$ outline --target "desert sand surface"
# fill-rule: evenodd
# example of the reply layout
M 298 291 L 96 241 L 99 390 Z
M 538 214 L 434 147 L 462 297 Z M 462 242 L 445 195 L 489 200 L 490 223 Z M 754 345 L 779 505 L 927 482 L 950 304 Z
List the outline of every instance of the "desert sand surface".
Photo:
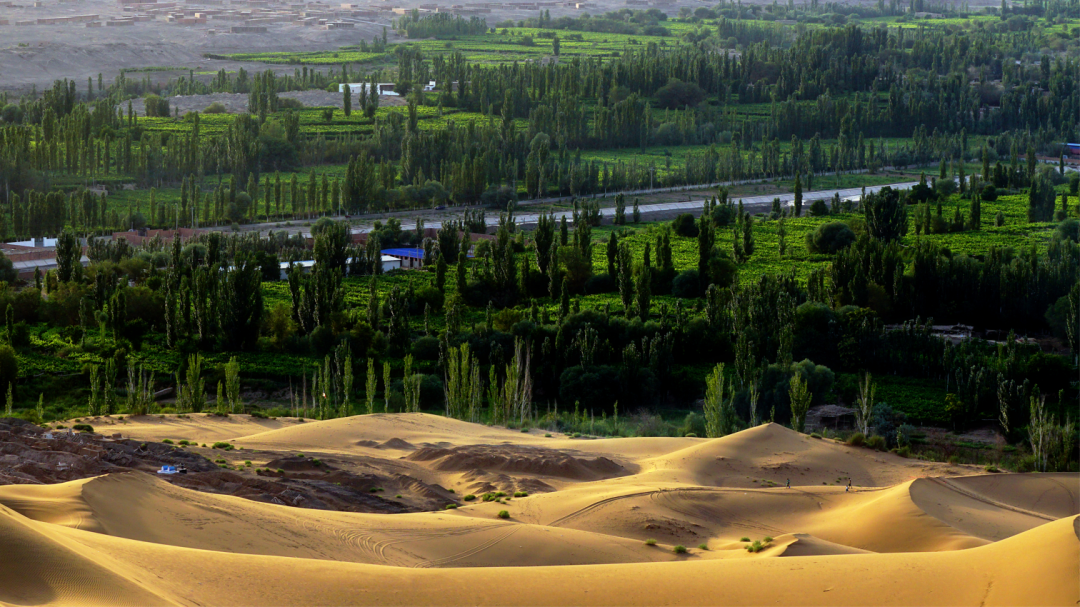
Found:
M 144 441 L 228 442 L 236 448 L 226 452 L 205 447 L 175 447 L 229 461 L 229 465 L 249 459 L 258 470 L 264 462 L 321 462 L 303 469 L 296 467 L 252 482 L 287 478 L 291 469 L 318 480 L 320 464 L 387 487 L 380 499 L 401 504 L 401 511 L 344 511 L 257 501 L 230 494 L 234 484 L 224 483 L 198 490 L 176 484 L 175 479 L 132 469 L 54 484 L 0 485 L 0 603 L 13 605 L 1075 605 L 1080 600 L 1080 478 L 1076 474 L 983 474 L 981 469 L 912 460 L 813 438 L 770 423 L 719 439 L 691 438 L 574 439 L 533 429 L 527 433 L 422 414 L 376 414 L 317 422 L 240 416 L 141 417 L 122 421 L 99 418 L 95 429 Z M 507 495 L 484 502 L 482 493 L 503 492 Z M 747 538 L 763 546 L 749 552 Z

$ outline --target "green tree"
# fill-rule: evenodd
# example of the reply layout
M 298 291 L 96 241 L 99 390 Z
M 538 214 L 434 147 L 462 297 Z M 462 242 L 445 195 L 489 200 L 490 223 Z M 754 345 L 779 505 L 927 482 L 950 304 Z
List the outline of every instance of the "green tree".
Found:
M 618 284 L 621 301 L 627 317 L 630 317 L 630 311 L 634 296 L 633 271 L 631 253 L 628 243 L 624 242 L 618 245 L 617 267 L 618 277 Z
M 7 386 L 7 395 L 5 405 L 9 416 L 13 405 L 12 386 L 17 380 L 19 369 L 18 359 L 14 350 L 10 345 L 0 345 L 0 383 Z
M 636 283 L 636 303 L 638 316 L 644 322 L 648 320 L 651 306 L 651 284 L 652 270 L 648 265 L 642 264 L 638 269 Z
M 391 367 L 389 361 L 383 363 L 383 374 L 384 396 L 384 412 L 390 412 L 391 380 Z
M 240 381 L 239 377 L 240 369 L 240 365 L 234 355 L 225 366 L 225 385 L 228 402 L 228 411 L 232 413 L 239 413 L 243 411 L 243 405 L 240 394 Z
M 217 393 L 215 403 L 215 410 L 217 414 L 224 415 L 228 413 L 228 403 L 224 394 L 223 383 L 220 379 L 217 383 Z
M 704 402 L 704 413 L 707 438 L 718 438 L 734 432 L 736 421 L 733 398 L 726 398 L 726 380 L 724 376 L 724 363 L 718 363 L 706 378 L 706 390 Z
M 344 417 L 352 416 L 352 398 L 354 382 L 353 363 L 351 354 L 347 354 L 344 362 L 342 365 L 341 376 L 342 398 L 339 416 Z M 347 348 L 347 345 L 343 344 L 342 347 Z
M 183 412 L 202 412 L 205 406 L 205 393 L 204 380 L 201 376 L 202 364 L 203 360 L 201 354 L 196 353 L 188 356 L 186 368 L 184 372 L 185 381 L 179 394 L 178 411 Z
M 798 432 L 803 432 L 805 425 L 805 417 L 812 399 L 812 395 L 807 382 L 797 370 L 791 378 L 789 386 L 789 396 L 792 415 L 792 428 Z
M 801 216 L 803 201 L 803 192 L 801 179 L 801 175 L 797 172 L 796 174 L 794 188 L 794 213 L 796 217 Z
M 68 227 L 57 237 L 56 248 L 57 276 L 60 282 L 65 283 L 80 276 L 82 268 L 81 261 L 82 252 L 77 238 Z
M 612 231 L 608 240 L 606 251 L 607 265 L 607 272 L 610 278 L 616 278 L 616 270 L 618 266 L 619 249 L 617 235 Z
M 874 238 L 888 242 L 898 240 L 906 234 L 908 227 L 907 208 L 898 191 L 887 186 L 875 193 L 866 194 L 862 202 L 862 209 L 869 233 Z
M 450 347 L 446 358 L 444 390 L 447 416 L 458 419 L 477 421 L 483 390 L 480 375 L 480 363 L 469 350 L 469 345 L 466 341 L 458 347 Z M 506 420 L 501 417 L 502 410 L 498 409 L 492 419 L 493 423 L 505 423 Z
M 1048 222 L 1053 218 L 1054 206 L 1056 195 L 1053 184 L 1045 174 L 1040 174 L 1030 182 L 1027 217 L 1029 222 Z
M 366 414 L 374 414 L 374 402 L 377 389 L 377 385 L 378 379 L 376 374 L 374 360 L 368 357 L 367 364 L 365 384 Z
M 876 387 L 872 382 L 871 374 L 867 372 L 859 383 L 859 393 L 856 403 L 856 420 L 859 431 L 868 437 L 870 433 L 870 423 L 873 418 L 874 402 L 874 395 Z

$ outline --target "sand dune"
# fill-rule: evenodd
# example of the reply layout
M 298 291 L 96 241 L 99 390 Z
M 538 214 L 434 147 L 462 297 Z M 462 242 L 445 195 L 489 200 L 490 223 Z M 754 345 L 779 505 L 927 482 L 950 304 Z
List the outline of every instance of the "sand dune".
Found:
M 920 479 L 912 485 L 911 496 L 915 504 L 926 513 L 965 533 L 991 541 L 998 541 L 1061 517 L 1046 512 L 1060 512 L 1064 517 L 1076 511 L 1077 495 L 1080 491 L 1080 486 L 1075 475 L 1004 475 L 1002 476 Z M 1045 505 L 1045 511 L 1023 508 L 1016 503 L 1031 506 Z
M 617 563 L 671 560 L 672 555 L 648 549 L 640 542 L 571 529 L 554 529 L 499 519 L 493 514 L 485 519 L 459 516 L 449 512 L 385 515 L 300 509 L 261 503 L 230 496 L 209 494 L 178 487 L 141 473 L 122 473 L 53 486 L 0 487 L 0 502 L 31 519 L 149 543 L 233 553 L 256 554 L 399 566 L 472 566 Z M 497 545 L 512 537 L 505 547 Z
M 553 567 L 424 570 L 253 555 L 219 553 L 151 544 L 59 527 L 50 529 L 5 510 L 0 533 L 0 567 L 7 583 L 0 586 L 0 601 L 64 604 L 118 603 L 167 604 L 179 597 L 200 604 L 292 605 L 315 604 L 351 605 L 460 604 L 534 605 L 539 604 L 619 605 L 683 604 L 687 605 L 776 603 L 810 605 L 838 604 L 843 605 L 961 605 L 1073 604 L 1080 596 L 1076 583 L 1080 554 L 1075 517 L 1056 521 L 1001 542 L 965 551 L 884 555 L 838 555 L 712 560 L 685 558 L 685 562 Z M 34 566 L 21 566 L 8 555 L 26 552 L 23 543 L 36 549 Z M 148 589 L 135 580 L 152 580 Z M 21 575 L 13 586 L 12 571 Z
M 850 479 L 855 486 L 876 487 L 892 485 L 935 471 L 946 470 L 945 465 L 906 459 L 893 455 L 845 445 L 831 440 L 810 438 L 775 424 L 765 424 L 721 438 L 698 443 L 680 450 L 641 461 L 644 470 L 643 477 L 707 486 L 729 486 L 744 487 L 759 486 L 762 481 L 785 485 L 789 479 L 793 486 L 832 484 Z
M 87 417 L 81 419 L 94 427 L 99 432 L 106 434 L 118 433 L 142 440 L 160 441 L 166 439 L 175 441 L 186 440 L 200 444 L 216 442 L 287 427 L 299 423 L 293 418 L 281 418 L 273 420 L 258 418 L 246 415 L 236 415 L 225 417 L 218 417 L 207 414 L 189 414 L 185 416 L 169 415 L 155 416 L 151 415 L 121 418 L 109 417 Z
M 296 508 L 185 488 L 144 472 L 117 473 L 60 484 L 0 487 L 0 602 L 7 604 L 400 605 L 422 604 L 577 605 L 833 604 L 932 605 L 1075 604 L 1080 597 L 1080 502 L 1076 475 L 972 475 L 973 470 L 920 462 L 803 436 L 771 423 L 720 439 L 628 439 L 582 440 L 482 426 L 421 414 L 364 416 L 323 422 L 194 417 L 178 420 L 154 418 L 128 425 L 133 436 L 197 440 L 229 440 L 245 450 L 226 454 L 319 474 L 311 453 L 343 470 L 423 485 L 456 506 L 453 510 L 384 514 Z M 528 490 L 529 496 L 463 499 L 467 491 Z M 745 538 L 766 543 L 760 552 L 747 552 Z
M 911 500 L 911 482 L 885 489 L 863 489 L 847 494 L 842 487 L 802 487 L 763 489 L 743 489 L 681 486 L 612 485 L 606 492 L 596 485 L 584 486 L 514 502 L 509 511 L 516 517 L 539 524 L 585 530 L 644 541 L 650 538 L 674 544 L 695 545 L 703 542 L 728 541 L 800 532 L 860 550 L 879 552 L 902 552 L 951 550 L 983 545 L 986 541 L 924 512 Z M 491 516 L 495 508 L 490 504 L 462 510 L 480 516 Z M 1002 520 L 1012 520 L 1012 512 L 997 513 Z M 1042 520 L 1025 526 L 1030 528 L 1047 521 Z

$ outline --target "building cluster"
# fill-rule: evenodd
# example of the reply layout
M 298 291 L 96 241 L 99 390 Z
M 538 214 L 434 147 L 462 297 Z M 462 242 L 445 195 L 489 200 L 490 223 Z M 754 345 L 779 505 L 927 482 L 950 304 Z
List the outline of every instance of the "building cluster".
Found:
M 43 275 L 57 268 L 56 238 L 39 238 L 18 242 L 0 242 L 0 252 L 11 260 L 19 279 L 30 281 L 39 273 Z M 106 240 L 124 240 L 132 246 L 142 246 L 155 238 L 168 243 L 177 238 L 184 242 L 214 230 L 194 228 L 162 229 L 142 229 L 113 232 Z M 418 269 L 424 267 L 424 248 L 391 248 L 381 250 L 381 260 L 384 272 L 399 269 Z M 280 266 L 281 278 L 285 278 L 290 265 L 297 265 L 305 274 L 313 269 L 315 262 L 309 258 L 294 262 L 282 262 Z M 362 246 L 367 244 L 369 233 L 362 231 L 351 231 L 351 244 Z M 461 232 L 460 236 L 474 242 L 482 240 L 494 241 L 495 237 L 485 233 L 467 233 Z M 90 261 L 85 240 L 83 240 L 81 264 L 88 267 Z M 425 228 L 423 238 L 434 240 L 439 236 L 436 228 Z M 304 234 L 309 249 L 314 247 L 314 240 L 310 234 Z M 467 257 L 473 257 L 471 251 Z

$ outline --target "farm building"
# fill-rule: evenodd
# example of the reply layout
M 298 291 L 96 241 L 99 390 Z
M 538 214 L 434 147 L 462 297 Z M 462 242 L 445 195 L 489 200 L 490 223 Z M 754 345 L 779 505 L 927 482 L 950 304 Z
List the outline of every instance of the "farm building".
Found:
M 399 260 L 401 268 L 406 269 L 423 268 L 424 254 L 423 248 L 393 248 L 391 249 L 383 249 L 381 252 L 384 258 L 388 256 Z
M 370 83 L 350 83 L 348 84 L 339 84 L 339 92 L 343 92 L 346 86 L 350 87 L 351 94 L 358 95 L 362 90 L 370 93 Z M 384 96 L 400 96 L 400 94 L 394 90 L 395 83 L 376 83 L 378 94 Z M 423 87 L 423 91 L 433 91 L 436 85 L 436 81 L 429 81 L 429 83 Z
M 310 273 L 315 265 L 315 260 L 304 260 L 295 262 L 281 262 L 279 265 L 279 279 L 283 281 L 288 280 L 288 272 L 290 265 L 296 265 L 304 273 Z M 383 254 L 381 258 L 383 274 L 392 270 L 400 269 L 402 265 L 401 259 Z
M 350 88 L 351 94 L 355 95 L 360 94 L 361 91 L 370 92 L 370 83 L 350 83 L 348 84 L 339 84 L 339 92 L 344 92 L 346 85 Z M 393 91 L 394 83 L 377 83 L 376 85 L 379 96 L 399 96 L 399 94 Z

